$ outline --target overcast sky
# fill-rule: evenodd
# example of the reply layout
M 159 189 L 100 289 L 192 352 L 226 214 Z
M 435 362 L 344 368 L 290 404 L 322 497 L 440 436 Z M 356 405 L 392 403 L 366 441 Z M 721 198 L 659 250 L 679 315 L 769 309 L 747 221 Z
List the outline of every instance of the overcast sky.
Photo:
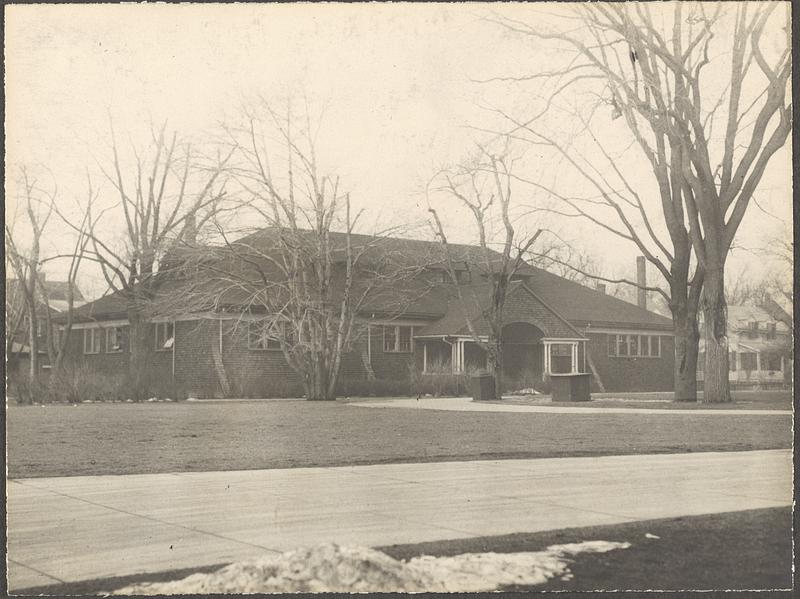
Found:
M 60 200 L 65 206 L 84 195 L 87 167 L 100 184 L 96 163 L 109 161 L 109 116 L 113 117 L 115 128 L 135 140 L 144 139 L 151 121 L 166 121 L 185 136 L 201 139 L 224 121 L 235 118 L 237 107 L 256 93 L 270 98 L 303 94 L 326 106 L 321 137 L 325 162 L 339 174 L 357 202 L 369 206 L 371 216 L 390 222 L 424 220 L 426 206 L 420 191 L 439 166 L 459 160 L 479 136 L 473 128 L 495 123 L 486 108 L 508 99 L 510 86 L 492 86 L 474 80 L 545 68 L 552 57 L 484 19 L 490 10 L 508 15 L 546 19 L 550 6 L 423 4 L 285 5 L 6 5 L 6 155 L 7 213 L 14 203 L 14 169 L 23 164 L 49 170 L 58 183 Z M 764 238 L 791 220 L 791 171 L 788 149 L 775 159 L 757 199 L 770 216 L 752 206 L 739 240 L 746 247 L 762 246 Z M 583 225 L 547 223 L 595 254 L 613 271 L 633 264 L 635 252 Z M 48 241 L 54 249 L 67 238 L 54 228 Z M 760 264 L 740 252 L 734 257 L 757 270 Z M 471 233 L 463 229 L 454 235 L 468 242 Z M 507 106 L 525 106 L 513 99 Z

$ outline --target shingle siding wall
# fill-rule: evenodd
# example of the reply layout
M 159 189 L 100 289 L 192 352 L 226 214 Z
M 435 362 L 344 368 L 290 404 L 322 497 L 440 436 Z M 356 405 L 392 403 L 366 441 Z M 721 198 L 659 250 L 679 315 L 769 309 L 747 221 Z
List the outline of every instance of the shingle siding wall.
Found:
M 504 313 L 504 321 L 509 324 L 516 322 L 526 322 L 542 329 L 545 337 L 575 338 L 577 333 L 552 311 L 524 289 L 518 287 L 515 292 L 507 298 Z
M 671 336 L 661 335 L 661 358 L 633 357 L 612 357 L 608 355 L 608 335 L 603 333 L 589 333 L 588 338 L 589 353 L 607 392 L 640 391 L 671 391 L 674 387 L 673 371 L 674 367 L 674 342 Z M 593 388 L 598 391 L 595 380 Z

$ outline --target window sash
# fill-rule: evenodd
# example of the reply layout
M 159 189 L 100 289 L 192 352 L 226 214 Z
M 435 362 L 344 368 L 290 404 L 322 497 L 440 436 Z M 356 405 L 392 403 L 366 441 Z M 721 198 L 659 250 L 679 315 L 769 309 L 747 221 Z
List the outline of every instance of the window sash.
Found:
M 383 342 L 384 352 L 396 352 L 397 335 L 397 327 L 385 325 L 383 328 Z
M 278 335 L 282 335 L 286 342 L 291 344 L 294 338 L 290 323 L 285 321 L 280 321 L 261 320 L 248 322 L 248 349 L 255 350 L 262 350 L 277 351 L 281 350 L 281 343 Z
M 125 351 L 125 348 L 127 336 L 127 327 L 112 327 L 106 330 L 106 348 L 107 353 L 120 353 Z
M 413 349 L 413 327 L 404 325 L 383 325 L 383 347 L 384 353 L 412 353 Z
M 170 322 L 160 322 L 155 324 L 155 347 L 156 351 L 172 351 L 174 347 L 174 323 Z M 168 346 L 170 347 L 164 347 L 171 339 L 173 343 Z
M 412 328 L 405 326 L 398 326 L 397 331 L 397 351 L 400 352 L 407 353 L 411 352 L 412 342 Z
M 84 354 L 95 354 L 100 353 L 101 338 L 102 330 L 98 327 L 90 328 L 84 329 Z
M 769 372 L 777 372 L 781 371 L 781 358 L 780 354 L 770 353 L 764 353 L 761 357 L 761 370 Z
M 610 334 L 608 335 L 608 353 L 609 357 L 636 357 L 661 358 L 661 337 L 657 335 Z
M 741 352 L 740 355 L 740 362 L 741 370 L 746 371 L 757 371 L 757 358 L 755 352 Z

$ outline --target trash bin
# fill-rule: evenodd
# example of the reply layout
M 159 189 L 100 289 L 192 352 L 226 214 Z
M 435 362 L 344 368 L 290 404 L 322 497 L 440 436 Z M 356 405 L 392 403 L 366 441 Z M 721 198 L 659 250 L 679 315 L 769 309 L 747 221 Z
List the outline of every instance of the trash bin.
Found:
M 590 373 L 550 374 L 550 375 L 552 395 L 552 401 L 556 402 L 560 401 L 564 402 L 575 401 L 590 401 L 590 380 L 592 375 Z
M 471 377 L 471 383 L 472 397 L 474 401 L 479 401 L 496 399 L 495 386 L 495 378 L 491 373 L 485 372 L 479 372 Z

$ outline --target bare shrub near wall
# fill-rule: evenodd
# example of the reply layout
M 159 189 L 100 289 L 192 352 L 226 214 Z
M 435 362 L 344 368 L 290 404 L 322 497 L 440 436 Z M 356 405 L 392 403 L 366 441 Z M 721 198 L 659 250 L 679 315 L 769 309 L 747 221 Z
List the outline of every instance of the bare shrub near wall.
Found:
M 59 371 L 51 373 L 46 379 L 32 382 L 17 377 L 9 385 L 11 393 L 19 404 L 76 403 L 87 401 L 101 402 L 126 400 L 130 389 L 126 375 L 117 376 L 97 371 L 85 365 L 70 367 L 62 367 Z

